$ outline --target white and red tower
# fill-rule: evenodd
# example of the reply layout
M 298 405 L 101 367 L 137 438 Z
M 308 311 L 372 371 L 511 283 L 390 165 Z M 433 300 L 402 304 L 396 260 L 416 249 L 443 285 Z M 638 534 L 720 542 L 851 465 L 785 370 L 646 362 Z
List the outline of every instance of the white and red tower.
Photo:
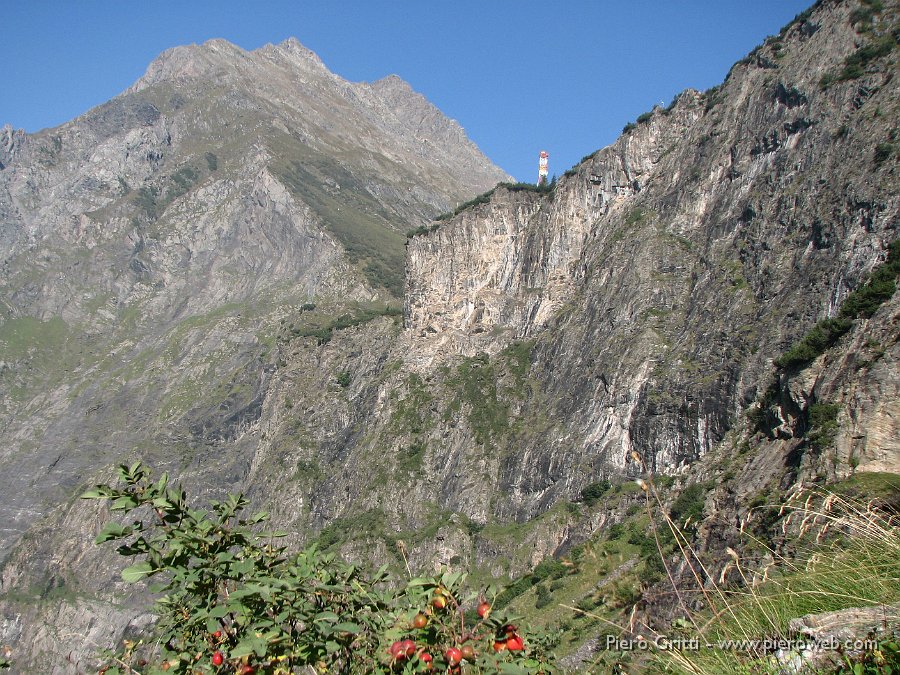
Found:
M 547 183 L 548 171 L 548 166 L 549 152 L 542 150 L 539 157 L 539 174 L 538 185 L 543 185 Z

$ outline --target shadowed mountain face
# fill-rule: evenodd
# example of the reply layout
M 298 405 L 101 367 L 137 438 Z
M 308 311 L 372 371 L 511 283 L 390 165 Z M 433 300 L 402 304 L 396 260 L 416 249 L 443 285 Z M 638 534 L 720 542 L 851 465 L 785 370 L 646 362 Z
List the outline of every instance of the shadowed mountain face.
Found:
M 55 663 L 71 650 L 87 665 L 92 651 L 59 632 L 78 610 L 80 630 L 106 645 L 140 612 L 109 603 L 123 596 L 112 555 L 89 544 L 103 514 L 71 497 L 81 484 L 106 478 L 110 462 L 138 458 L 181 477 L 190 493 L 204 498 L 243 488 L 298 545 L 315 538 L 355 560 L 392 562 L 400 538 L 414 568 L 451 565 L 492 577 L 515 576 L 605 527 L 610 519 L 571 502 L 590 484 L 624 481 L 642 472 L 633 451 L 658 473 L 685 479 L 728 463 L 750 407 L 772 379 L 772 360 L 817 320 L 833 314 L 897 238 L 896 47 L 884 41 L 898 23 L 895 2 L 858 25 L 855 2 L 823 1 L 734 67 L 720 88 L 681 94 L 667 110 L 656 109 L 562 177 L 552 193 L 506 186 L 407 240 L 403 233 L 503 178 L 440 113 L 393 76 L 371 85 L 344 83 L 294 40 L 248 54 L 222 41 L 166 52 L 129 92 L 64 127 L 28 137 L 7 129 L 0 139 L 2 241 L 2 466 L 13 487 L 0 498 L 7 517 L 2 638 Z M 740 474 L 737 494 L 762 484 L 897 466 L 897 299 L 885 305 L 815 366 L 816 381 L 795 383 L 752 472 Z M 803 455 L 803 419 L 810 404 L 825 397 L 848 418 L 829 456 Z M 875 337 L 866 366 L 851 366 Z

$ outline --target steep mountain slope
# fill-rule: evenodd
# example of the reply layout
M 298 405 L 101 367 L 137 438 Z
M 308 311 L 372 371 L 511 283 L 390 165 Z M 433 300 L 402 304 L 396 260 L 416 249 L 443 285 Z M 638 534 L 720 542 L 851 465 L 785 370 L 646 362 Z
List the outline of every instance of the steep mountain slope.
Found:
M 503 177 L 465 137 L 463 131 L 395 76 L 374 84 L 344 82 L 294 40 L 248 53 L 219 39 L 204 45 L 177 48 L 162 55 L 131 90 L 68 124 L 30 136 L 6 128 L 1 142 L 0 209 L 3 219 L 2 304 L 2 471 L 14 481 L 3 502 L 4 550 L 44 507 L 66 496 L 86 466 L 97 466 L 99 456 L 141 442 L 128 429 L 167 445 L 181 445 L 185 461 L 207 427 L 223 438 L 253 418 L 268 379 L 261 355 L 285 304 L 322 296 L 383 303 L 402 293 L 404 231 Z M 205 392 L 222 381 L 226 391 Z
M 313 525 L 346 512 L 348 495 L 357 508 L 386 509 L 420 526 L 423 501 L 481 523 L 502 519 L 530 520 L 600 478 L 624 478 L 641 472 L 630 453 L 636 449 L 657 472 L 678 474 L 709 454 L 767 385 L 772 359 L 818 318 L 833 314 L 841 301 L 883 257 L 897 226 L 896 153 L 881 158 L 878 148 L 891 143 L 897 103 L 892 50 L 871 61 L 864 76 L 822 87 L 823 76 L 840 71 L 848 55 L 893 25 L 896 10 L 887 8 L 867 34 L 851 23 L 853 3 L 825 3 L 735 67 L 725 84 L 705 95 L 685 91 L 668 110 L 655 110 L 611 146 L 592 155 L 562 179 L 552 195 L 500 187 L 488 198 L 411 240 L 408 247 L 407 327 L 398 350 L 365 355 L 364 363 L 386 362 L 379 387 L 363 375 L 339 395 L 354 412 L 329 417 L 336 400 L 287 386 L 295 406 L 329 421 L 310 426 L 344 428 L 339 463 L 321 467 L 330 480 L 313 488 Z M 384 471 L 384 496 L 352 468 L 355 464 Z M 319 353 L 339 369 L 342 345 L 332 343 Z M 400 485 L 411 495 L 402 505 L 386 497 Z M 360 349 L 347 335 L 347 350 Z
M 217 494 L 240 485 L 299 543 L 315 539 L 351 558 L 399 563 L 400 544 L 414 567 L 472 568 L 479 579 L 520 575 L 548 556 L 570 550 L 632 509 L 626 481 L 644 472 L 638 456 L 677 490 L 697 475 L 722 481 L 724 512 L 767 483 L 897 468 L 896 299 L 857 325 L 793 390 L 795 402 L 769 414 L 791 417 L 765 442 L 745 419 L 773 380 L 773 360 L 819 319 L 832 315 L 896 240 L 898 207 L 896 42 L 897 4 L 860 14 L 860 3 L 828 0 L 804 15 L 733 68 L 724 84 L 703 94 L 689 91 L 630 125 L 616 143 L 585 158 L 548 193 L 503 185 L 407 241 L 404 327 L 386 315 L 389 257 L 376 243 L 390 240 L 390 222 L 411 221 L 438 204 L 437 189 L 409 183 L 405 195 L 375 178 L 416 161 L 439 178 L 471 161 L 448 152 L 424 166 L 438 147 L 456 148 L 456 132 L 394 79 L 348 89 L 309 86 L 317 60 L 294 44 L 220 64 L 221 44 L 169 53 L 124 98 L 160 91 L 158 105 L 180 81 L 215 83 L 238 76 L 254 84 L 259 60 L 299 60 L 289 85 L 303 90 L 304 113 L 271 122 L 262 138 L 253 123 L 276 102 L 301 106 L 275 86 L 254 85 L 252 103 L 240 95 L 207 133 L 248 135 L 241 154 L 214 147 L 217 165 L 257 156 L 252 193 L 221 213 L 192 204 L 201 188 L 169 200 L 177 169 L 154 175 L 156 191 L 117 196 L 143 210 L 118 224 L 119 258 L 106 257 L 105 292 L 133 303 L 107 319 L 126 334 L 83 372 L 98 381 L 55 389 L 26 377 L 22 360 L 41 378 L 40 354 L 79 359 L 66 317 L 99 300 L 87 290 L 46 292 L 46 269 L 60 269 L 61 252 L 22 255 L 31 267 L 10 277 L 8 297 L 40 307 L 55 297 L 64 325 L 44 308 L 41 342 L 23 348 L 9 375 L 29 407 L 9 408 L 21 463 L 68 446 L 44 481 L 61 486 L 43 520 L 32 527 L 3 568 L 5 638 L 30 659 L 90 661 L 91 648 L 65 632 L 76 605 L 86 617 L 73 627 L 108 644 L 138 612 L 122 603 L 115 562 L 89 544 L 100 514 L 89 504 L 64 500 L 87 476 L 71 460 L 105 478 L 111 442 L 159 467 L 178 472 L 195 493 Z M 825 399 L 842 406 L 834 445 L 825 453 L 806 452 L 809 404 Z M 365 150 L 348 150 L 342 120 L 314 126 L 317 111 L 373 100 L 353 122 L 375 130 Z M 606 480 L 618 485 L 623 502 L 601 512 L 580 501 L 581 490 Z M 379 140 L 398 129 L 411 130 L 390 149 L 406 158 L 394 165 Z M 141 307 L 170 322 L 163 342 Z M 123 121 L 145 113 L 132 103 L 108 118 Z M 65 410 L 103 420 L 72 427 Z M 191 239 L 190 218 L 198 218 L 201 243 L 182 249 Z M 206 124 L 185 102 L 177 119 Z M 33 320 L 6 330 L 15 338 L 37 328 Z M 99 256 L 93 253 L 67 268 L 67 279 Z M 197 298 L 215 298 L 217 311 L 197 312 Z M 156 210 L 181 217 L 176 236 Z M 22 137 L 8 134 L 4 146 L 20 153 Z M 10 248 L 21 250 L 28 233 L 14 236 Z M 35 400 L 31 386 L 57 393 Z M 99 303 L 96 314 L 113 313 L 114 304 Z M 361 161 L 334 166 L 349 153 Z M 344 194 L 354 180 L 367 188 Z
M 393 313 L 403 289 L 405 231 L 506 177 L 484 157 L 459 128 L 396 76 L 374 83 L 349 83 L 330 73 L 316 56 L 293 40 L 247 53 L 223 40 L 169 50 L 150 65 L 146 75 L 125 93 L 63 126 L 28 135 L 5 126 L 0 135 L 0 467 L 5 479 L 0 505 L 0 559 L 5 559 L 24 531 L 62 502 L 93 472 L 135 451 L 178 473 L 214 471 L 218 490 L 237 489 L 246 477 L 258 439 L 244 433 L 257 422 L 276 364 L 273 349 L 281 319 L 306 303 L 317 303 L 324 321 L 348 313 L 376 316 Z
M 594 465 L 594 472 L 559 471 L 561 484 L 546 483 L 547 497 L 574 493 L 574 482 L 631 470 L 630 450 L 637 449 L 659 471 L 672 472 L 706 454 L 757 394 L 757 387 L 770 362 L 811 321 L 831 314 L 897 235 L 896 154 L 881 160 L 878 147 L 892 142 L 896 131 L 897 93 L 892 68 L 894 52 L 861 78 L 824 88 L 820 84 L 824 75 L 839 69 L 855 41 L 868 42 L 850 26 L 851 3 L 825 3 L 814 15 L 768 43 L 733 69 L 724 85 L 704 94 L 686 91 L 667 110 L 655 109 L 610 147 L 597 152 L 562 179 L 552 199 L 498 189 L 488 204 L 474 208 L 432 234 L 413 239 L 409 247 L 408 314 L 424 350 L 451 347 L 468 354 L 497 351 L 512 337 L 538 337 L 532 372 L 544 372 L 542 392 L 567 440 L 554 451 L 554 461 L 568 467 Z M 523 472 L 509 475 L 511 485 L 533 480 Z M 883 19 L 889 27 L 896 18 L 889 10 Z M 521 503 L 529 516 L 538 503 Z M 470 278 L 459 274 L 460 269 L 474 269 Z
M 518 575 L 552 553 L 566 550 L 608 519 L 570 506 L 584 488 L 604 480 L 620 482 L 643 473 L 633 450 L 657 473 L 687 477 L 734 448 L 727 436 L 770 383 L 773 359 L 818 319 L 834 314 L 840 303 L 886 255 L 886 246 L 897 237 L 897 168 L 894 141 L 897 100 L 894 47 L 868 60 L 864 74 L 824 86 L 823 79 L 842 70 L 857 51 L 891 33 L 898 17 L 892 4 L 862 31 L 854 3 L 823 3 L 734 68 L 725 84 L 705 94 L 685 91 L 668 110 L 657 109 L 562 178 L 552 194 L 502 187 L 449 220 L 441 220 L 408 243 L 406 330 L 396 346 L 365 331 L 343 334 L 323 347 L 290 339 L 288 365 L 275 386 L 293 408 L 274 402 L 255 471 L 272 477 L 279 489 L 280 514 L 301 533 L 328 524 L 321 541 L 358 540 L 344 549 L 349 556 L 372 550 L 389 560 L 399 538 L 417 566 L 440 563 Z M 881 431 L 855 439 L 854 462 L 836 452 L 838 473 L 896 467 L 895 361 L 885 355 L 878 378 L 888 400 L 878 405 L 847 401 L 856 426 Z M 346 372 L 354 376 L 347 386 L 312 392 L 307 383 Z M 797 452 L 770 470 L 796 479 Z M 834 475 L 835 470 L 810 460 L 806 475 Z M 294 476 L 278 478 L 281 463 L 297 468 Z

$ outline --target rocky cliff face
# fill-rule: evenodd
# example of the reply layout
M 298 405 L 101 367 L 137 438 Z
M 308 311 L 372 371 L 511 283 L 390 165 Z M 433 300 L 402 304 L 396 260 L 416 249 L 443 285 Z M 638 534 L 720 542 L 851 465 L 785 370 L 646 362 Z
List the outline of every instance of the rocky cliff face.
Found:
M 870 50 L 860 74 L 843 72 L 856 50 L 888 36 L 897 19 L 894 3 L 860 25 L 852 2 L 823 2 L 734 67 L 724 84 L 703 94 L 690 90 L 629 126 L 616 143 L 585 158 L 548 193 L 507 186 L 407 242 L 404 322 L 389 304 L 396 277 L 398 224 L 420 223 L 470 188 L 488 186 L 499 177 L 449 123 L 395 78 L 354 86 L 328 74 L 314 56 L 294 42 L 245 54 L 222 42 L 168 52 L 127 94 L 70 125 L 35 138 L 3 131 L 0 212 L 15 226 L 4 268 L 6 466 L 24 466 L 19 486 L 4 504 L 15 519 L 6 541 L 29 529 L 3 568 L 5 638 L 27 656 L 51 632 L 47 658 L 65 671 L 64 654 L 88 664 L 92 649 L 58 632 L 76 602 L 91 609 L 81 630 L 113 635 L 140 611 L 107 605 L 122 593 L 112 556 L 89 545 L 100 514 L 70 498 L 78 486 L 125 454 L 170 470 L 202 496 L 243 488 L 300 544 L 315 538 L 355 559 L 398 562 L 400 540 L 416 568 L 443 565 L 476 570 L 480 579 L 521 573 L 607 524 L 612 514 L 584 513 L 570 503 L 591 482 L 637 475 L 634 450 L 659 474 L 697 476 L 735 451 L 730 437 L 772 379 L 772 360 L 818 319 L 831 315 L 897 238 L 896 48 Z M 801 461 L 805 474 L 896 466 L 896 310 L 891 303 L 826 357 L 814 382 L 794 382 L 796 403 L 780 411 L 801 420 L 811 400 L 824 397 L 844 405 L 833 465 Z M 782 471 L 804 430 L 785 418 L 786 438 L 767 440 L 741 476 L 746 487 Z M 222 111 L 204 108 L 182 88 L 197 82 Z M 191 148 L 191 159 L 171 160 L 174 147 Z M 83 154 L 65 154 L 79 137 Z
M 497 351 L 513 337 L 539 336 L 535 365 L 560 403 L 553 417 L 565 419 L 571 463 L 594 461 L 599 473 L 629 470 L 630 450 L 637 449 L 661 472 L 675 471 L 709 452 L 755 395 L 760 377 L 797 331 L 817 318 L 830 315 L 896 235 L 896 164 L 877 160 L 877 146 L 895 133 L 882 117 L 896 106 L 896 89 L 889 67 L 881 66 L 861 78 L 823 89 L 822 78 L 840 68 L 860 37 L 850 22 L 851 4 L 825 3 L 814 15 L 763 46 L 733 69 L 724 85 L 704 94 L 684 91 L 667 110 L 655 109 L 611 146 L 595 153 L 562 178 L 552 197 L 497 190 L 489 203 L 469 210 L 433 233 L 410 240 L 407 300 L 410 330 L 425 353 Z

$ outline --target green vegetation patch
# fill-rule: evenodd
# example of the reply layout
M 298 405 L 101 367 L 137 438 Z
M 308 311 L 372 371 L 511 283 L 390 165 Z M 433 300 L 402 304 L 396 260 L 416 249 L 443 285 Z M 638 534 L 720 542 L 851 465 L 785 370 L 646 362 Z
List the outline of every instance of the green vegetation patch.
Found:
M 533 361 L 532 356 L 535 344 L 535 340 L 517 340 L 513 342 L 500 353 L 500 358 L 505 360 L 510 372 L 516 377 L 519 382 L 523 380 L 529 371 Z
M 191 190 L 203 176 L 201 170 L 190 165 L 184 165 L 173 172 L 161 186 L 150 185 L 141 187 L 134 193 L 129 190 L 122 190 L 125 194 L 130 196 L 138 210 L 150 221 L 158 219 L 168 205 Z M 128 188 L 126 183 L 122 188 Z
M 533 341 L 516 341 L 492 359 L 486 354 L 463 358 L 454 371 L 445 371 L 447 385 L 452 389 L 450 403 L 445 414 L 446 418 L 464 408 L 470 426 L 477 442 L 486 447 L 510 431 L 510 399 L 523 399 L 526 392 L 527 374 L 532 362 Z
M 639 224 L 645 220 L 647 213 L 641 207 L 636 207 L 627 213 L 624 221 L 626 225 L 631 226 Z
M 502 435 L 507 431 L 509 424 L 509 405 L 498 395 L 497 370 L 486 353 L 478 356 L 465 358 L 457 367 L 455 373 L 449 378 L 449 384 L 458 392 L 450 406 L 450 410 L 458 410 L 465 404 L 469 423 L 477 442 L 486 447 L 490 444 L 492 438 Z
M 580 495 L 585 504 L 592 506 L 610 491 L 612 486 L 609 480 L 604 479 L 599 481 L 591 483 L 581 490 Z
M 775 365 L 782 370 L 805 366 L 837 342 L 852 326 L 852 320 L 871 317 L 879 306 L 892 297 L 896 289 L 896 280 L 900 272 L 900 240 L 896 240 L 890 244 L 886 261 L 878 265 L 866 281 L 857 289 L 848 295 L 840 307 L 837 318 L 829 318 L 819 321 L 813 328 L 782 355 L 775 360 Z
M 837 419 L 840 408 L 838 404 L 816 403 L 809 406 L 808 412 L 810 428 L 806 436 L 814 451 L 820 452 L 832 444 L 839 428 Z
M 400 317 L 404 311 L 399 306 L 388 303 L 355 303 L 345 308 L 349 310 L 335 316 L 322 309 L 316 312 L 316 305 L 311 303 L 303 306 L 310 309 L 301 309 L 301 316 L 285 327 L 280 338 L 282 342 L 286 342 L 293 338 L 302 337 L 314 337 L 320 346 L 326 344 L 332 339 L 334 332 L 362 325 L 382 316 Z
M 879 166 L 889 159 L 896 151 L 896 146 L 890 143 L 884 142 L 876 145 L 873 156 L 874 163 Z
M 875 268 L 866 282 L 859 288 L 850 293 L 841 305 L 839 316 L 850 319 L 871 317 L 880 305 L 892 297 L 896 290 L 896 280 L 900 273 L 900 240 L 895 240 L 889 247 L 887 260 Z
M 851 499 L 867 502 L 873 500 L 887 504 L 890 510 L 894 512 L 900 511 L 900 476 L 894 473 L 880 472 L 859 472 L 847 478 L 829 485 L 829 489 L 835 493 Z
M 829 318 L 820 321 L 802 338 L 791 346 L 784 354 L 776 359 L 774 363 L 781 370 L 808 364 L 833 345 L 852 327 L 852 322 L 848 320 L 839 318 Z
M 727 96 L 723 85 L 717 85 L 712 87 L 704 92 L 704 101 L 705 111 L 708 112 L 726 100 Z
M 417 438 L 401 450 L 397 457 L 397 469 L 408 474 L 414 474 L 420 470 L 423 464 L 428 447 L 424 440 Z
M 317 545 L 326 550 L 351 540 L 362 535 L 380 537 L 384 535 L 384 525 L 387 521 L 384 511 L 378 507 L 359 513 L 338 518 L 333 521 L 320 531 L 317 538 Z
M 294 147 L 295 153 L 302 156 L 278 162 L 273 170 L 292 194 L 304 201 L 320 216 L 323 226 L 334 235 L 344 248 L 351 262 L 360 267 L 366 278 L 373 286 L 385 289 L 397 298 L 403 297 L 405 277 L 405 247 L 406 237 L 390 225 L 394 218 L 368 190 L 362 181 L 332 158 L 303 147 Z M 329 189 L 329 183 L 339 185 L 340 189 Z
M 497 189 L 504 188 L 512 192 L 530 192 L 544 194 L 551 194 L 556 186 L 556 179 L 547 183 L 537 184 L 519 182 L 515 183 L 503 182 L 499 183 L 493 188 L 460 205 L 452 212 L 442 214 L 436 217 L 435 221 L 442 221 L 447 220 L 473 207 L 490 202 L 492 196 Z M 410 236 L 415 236 L 436 230 L 439 225 L 435 224 L 431 226 L 423 226 L 410 232 Z
M 779 36 L 783 37 L 794 25 L 800 24 L 806 21 L 818 7 L 822 4 L 823 0 L 817 0 L 812 6 L 799 13 L 789 22 L 782 27 L 779 32 Z
M 866 69 L 874 61 L 890 54 L 898 45 L 898 34 L 896 29 L 885 34 L 872 36 L 870 40 L 861 46 L 854 52 L 846 57 L 840 71 L 827 73 L 820 79 L 820 88 L 826 89 L 835 83 L 859 78 L 866 74 Z M 867 29 L 871 27 L 871 20 L 879 13 L 871 3 L 868 7 L 861 7 L 851 15 L 851 23 L 864 25 Z
M 392 415 L 392 424 L 395 430 L 401 433 L 419 434 L 431 427 L 431 404 L 434 399 L 426 384 L 418 374 L 412 373 L 408 375 L 406 384 L 407 390 L 405 396 L 398 401 Z
M 8 319 L 0 325 L 0 354 L 5 359 L 17 359 L 27 356 L 32 350 L 43 351 L 55 349 L 62 345 L 69 335 L 69 327 L 61 317 L 54 317 L 46 321 L 31 317 L 21 317 L 13 319 Z
M 494 607 L 499 609 L 508 606 L 510 602 L 544 580 L 549 579 L 558 579 L 569 573 L 569 568 L 559 560 L 552 558 L 548 558 L 540 562 L 531 573 L 522 576 L 504 588 L 494 599 Z M 549 600 L 543 606 L 549 604 Z

